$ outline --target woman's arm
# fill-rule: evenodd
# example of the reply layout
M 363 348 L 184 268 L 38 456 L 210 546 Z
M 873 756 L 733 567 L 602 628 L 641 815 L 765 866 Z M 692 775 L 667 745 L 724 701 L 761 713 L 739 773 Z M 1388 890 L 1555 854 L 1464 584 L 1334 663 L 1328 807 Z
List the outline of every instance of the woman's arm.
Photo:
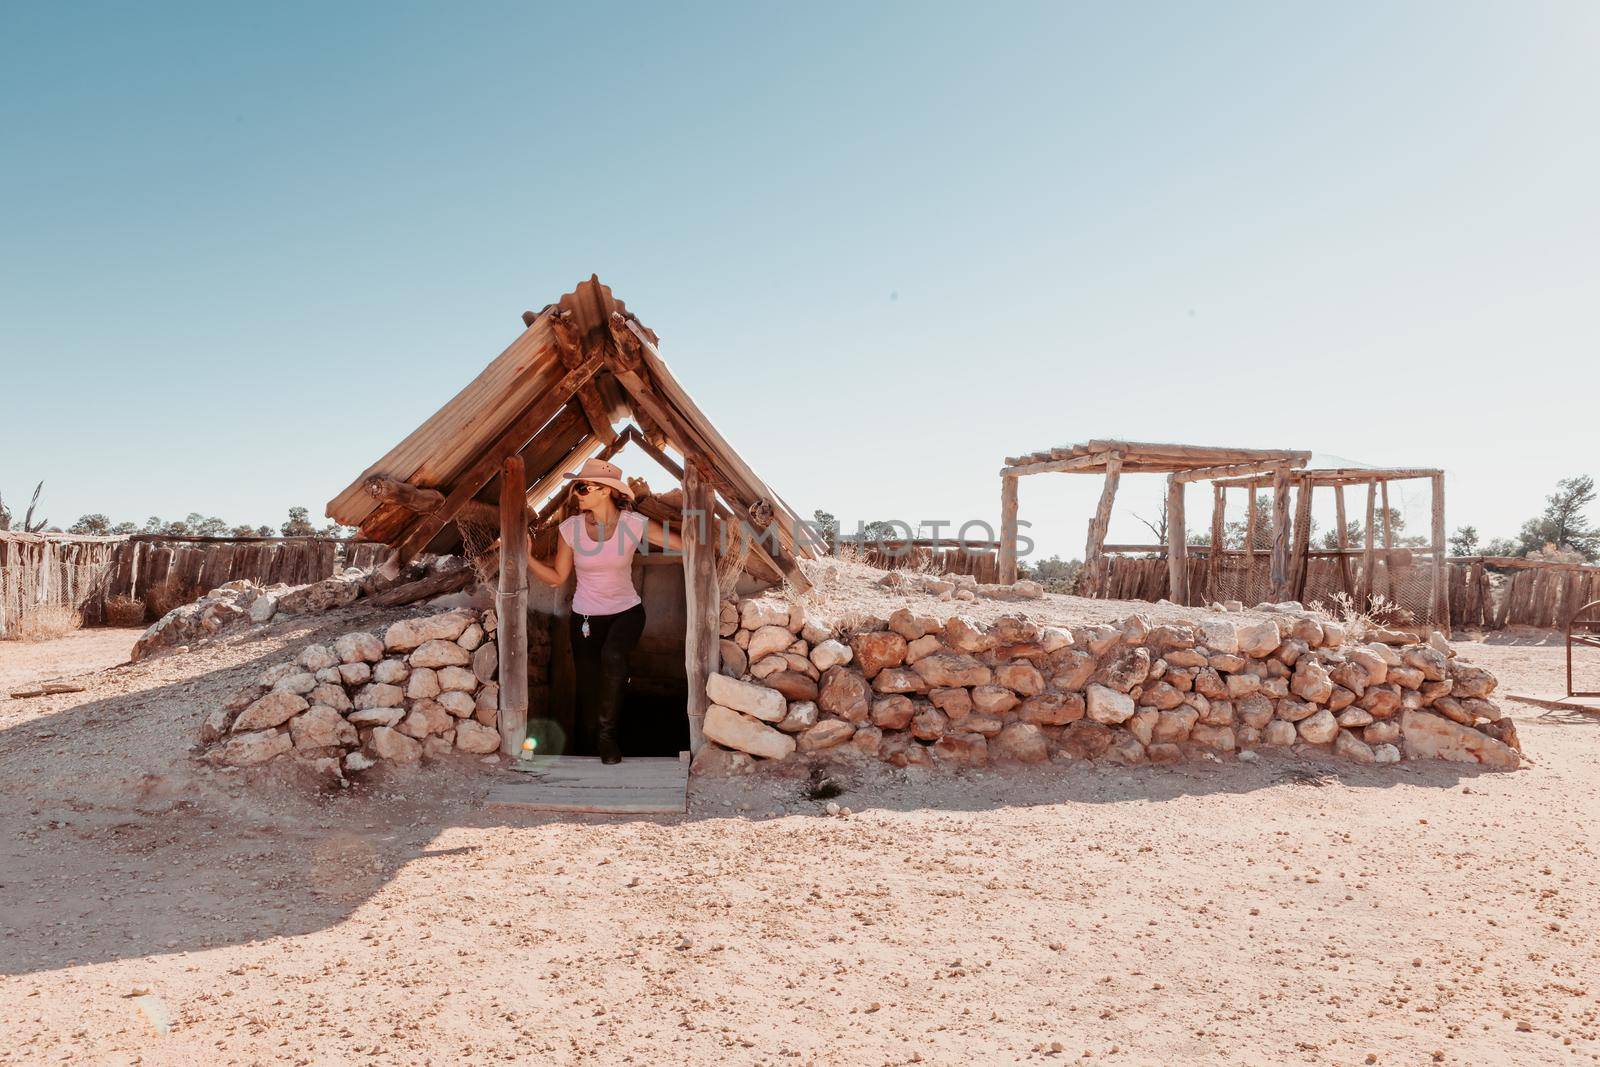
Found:
M 646 538 L 649 544 L 670 551 L 682 552 L 683 544 L 680 534 L 665 527 L 654 519 L 647 519 Z
M 573 554 L 571 548 L 564 539 L 558 536 L 554 561 L 553 565 L 546 564 L 535 557 L 530 543 L 528 554 L 529 571 L 541 582 L 559 588 L 565 584 L 573 569 Z

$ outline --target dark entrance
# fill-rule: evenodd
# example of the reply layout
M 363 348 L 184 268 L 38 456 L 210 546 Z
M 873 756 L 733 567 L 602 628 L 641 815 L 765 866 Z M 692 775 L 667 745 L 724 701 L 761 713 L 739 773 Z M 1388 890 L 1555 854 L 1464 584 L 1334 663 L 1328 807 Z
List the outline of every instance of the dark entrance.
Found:
M 685 661 L 686 597 L 681 557 L 644 554 L 635 557 L 633 577 L 647 613 L 644 633 L 630 660 L 630 674 L 622 708 L 621 739 L 624 757 L 675 756 L 689 747 Z M 550 691 L 548 724 L 530 722 L 530 733 L 548 735 L 539 741 L 543 752 L 596 756 L 596 724 L 579 720 L 566 610 L 549 619 Z M 570 588 L 562 594 L 570 605 Z

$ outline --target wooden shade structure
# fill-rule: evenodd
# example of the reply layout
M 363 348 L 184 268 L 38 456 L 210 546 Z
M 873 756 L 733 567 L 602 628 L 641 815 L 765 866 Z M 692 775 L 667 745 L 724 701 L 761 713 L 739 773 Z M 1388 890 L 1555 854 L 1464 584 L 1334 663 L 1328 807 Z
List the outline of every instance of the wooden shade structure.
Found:
M 459 393 L 328 503 L 326 515 L 343 524 L 360 527 L 362 537 L 392 546 L 400 564 L 424 551 L 451 551 L 461 540 L 457 522 L 498 525 L 504 560 L 498 586 L 501 699 L 499 719 L 503 751 L 516 752 L 527 724 L 526 629 L 517 616 L 527 611 L 526 545 L 529 525 L 549 522 L 559 508 L 568 475 L 592 457 L 608 457 L 633 442 L 682 481 L 688 631 L 685 639 L 691 746 L 700 746 L 705 678 L 718 667 L 718 601 L 712 519 L 748 522 L 754 532 L 746 567 L 758 578 L 810 588 L 796 561 L 813 555 L 797 513 L 756 475 L 683 389 L 658 352 L 656 334 L 640 323 L 595 276 L 541 311 L 524 313 L 522 333 Z M 681 513 L 646 514 L 676 524 Z
M 1320 468 L 1290 472 L 1289 481 L 1297 491 L 1294 567 L 1289 577 L 1291 595 L 1297 598 L 1304 595 L 1310 554 L 1309 536 L 1312 501 L 1317 488 L 1331 488 L 1335 494 L 1338 554 L 1343 590 L 1359 605 L 1365 606 L 1371 601 L 1377 556 L 1377 526 L 1381 526 L 1384 553 L 1394 550 L 1388 482 L 1423 478 L 1430 483 L 1431 523 L 1428 607 L 1431 622 L 1450 633 L 1449 587 L 1445 577 L 1446 537 L 1444 471 L 1433 468 Z M 1366 485 L 1364 544 L 1359 550 L 1348 545 L 1345 491 L 1347 485 Z M 1217 480 L 1216 485 L 1220 512 L 1222 491 L 1228 488 L 1248 488 L 1252 495 L 1267 482 L 1259 475 Z M 1359 589 L 1352 579 L 1349 564 L 1352 555 L 1359 555 L 1362 563 Z
M 1025 475 L 1063 472 L 1104 474 L 1104 486 L 1097 510 L 1089 524 L 1084 566 L 1091 585 L 1103 576 L 1106 534 L 1119 479 L 1123 473 L 1167 473 L 1168 522 L 1166 546 L 1141 546 L 1167 554 L 1170 598 L 1174 603 L 1187 603 L 1187 558 L 1183 489 L 1188 482 L 1264 475 L 1277 487 L 1271 581 L 1275 591 L 1287 590 L 1289 569 L 1288 481 L 1292 471 L 1309 461 L 1309 452 L 1107 440 L 1095 440 L 1007 458 L 1001 472 L 1000 582 L 1016 581 L 1018 480 Z

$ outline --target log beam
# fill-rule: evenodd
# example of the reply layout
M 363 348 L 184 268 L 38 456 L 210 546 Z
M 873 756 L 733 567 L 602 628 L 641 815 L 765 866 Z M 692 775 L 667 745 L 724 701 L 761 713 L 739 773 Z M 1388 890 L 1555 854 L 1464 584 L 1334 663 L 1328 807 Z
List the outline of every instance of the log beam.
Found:
M 687 710 L 691 751 L 698 752 L 704 743 L 703 723 L 708 705 L 705 682 L 720 666 L 719 624 L 720 600 L 715 564 L 716 545 L 711 519 L 715 509 L 715 496 L 711 483 L 703 477 L 705 470 L 704 461 L 698 456 L 686 456 L 682 483 L 685 509 L 682 533 L 686 600 L 685 665 L 688 691 Z
M 1184 483 L 1177 480 L 1176 476 L 1169 476 L 1167 483 L 1167 537 L 1168 597 L 1174 604 L 1183 605 L 1187 603 L 1187 553 L 1184 508 Z
M 1342 483 L 1334 486 L 1338 529 L 1337 534 L 1337 546 L 1340 551 L 1338 562 L 1341 574 L 1342 592 L 1353 598 L 1355 594 L 1347 552 L 1349 547 L 1348 542 L 1344 487 Z
M 1361 592 L 1357 606 L 1359 611 L 1367 611 L 1370 606 L 1374 583 L 1375 551 L 1375 533 L 1377 482 L 1369 479 L 1367 486 Z
M 1289 599 L 1290 530 L 1289 526 L 1290 508 L 1290 467 L 1282 466 L 1274 470 L 1273 485 L 1274 496 L 1273 507 L 1273 537 L 1270 567 L 1270 588 L 1273 599 L 1280 602 Z
M 1433 622 L 1447 637 L 1451 635 L 1448 599 L 1448 590 L 1444 575 L 1444 560 L 1446 548 L 1446 529 L 1444 487 L 1444 477 L 1441 472 L 1431 478 L 1431 507 L 1433 554 L 1431 565 L 1431 599 Z
M 397 558 L 402 564 L 415 557 L 462 508 L 470 500 L 489 483 L 507 458 L 520 453 L 534 436 L 567 402 L 582 385 L 590 380 L 602 364 L 601 357 L 592 356 L 539 396 L 491 447 L 479 456 L 469 469 L 456 479 L 454 487 L 439 508 L 422 518 L 397 546 Z M 525 488 L 519 484 L 519 494 Z
M 500 498 L 501 562 L 496 602 L 498 621 L 496 636 L 499 666 L 499 699 L 498 720 L 502 753 L 517 756 L 527 732 L 528 704 L 528 552 L 529 546 L 524 463 L 520 455 L 512 455 L 502 460 Z
M 998 580 L 1000 584 L 1009 584 L 1017 581 L 1018 489 L 1018 475 L 1003 475 L 1001 479 L 1000 548 Z

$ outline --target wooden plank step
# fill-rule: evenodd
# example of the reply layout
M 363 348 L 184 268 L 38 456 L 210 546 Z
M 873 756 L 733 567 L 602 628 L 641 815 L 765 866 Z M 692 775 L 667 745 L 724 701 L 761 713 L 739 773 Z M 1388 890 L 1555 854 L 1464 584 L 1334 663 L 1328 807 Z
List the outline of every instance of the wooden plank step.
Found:
M 516 763 L 517 774 L 508 775 L 489 789 L 488 804 L 532 811 L 575 812 L 610 814 L 683 814 L 686 810 L 688 762 L 674 757 L 626 759 L 620 764 L 606 765 L 594 757 L 554 756 Z

